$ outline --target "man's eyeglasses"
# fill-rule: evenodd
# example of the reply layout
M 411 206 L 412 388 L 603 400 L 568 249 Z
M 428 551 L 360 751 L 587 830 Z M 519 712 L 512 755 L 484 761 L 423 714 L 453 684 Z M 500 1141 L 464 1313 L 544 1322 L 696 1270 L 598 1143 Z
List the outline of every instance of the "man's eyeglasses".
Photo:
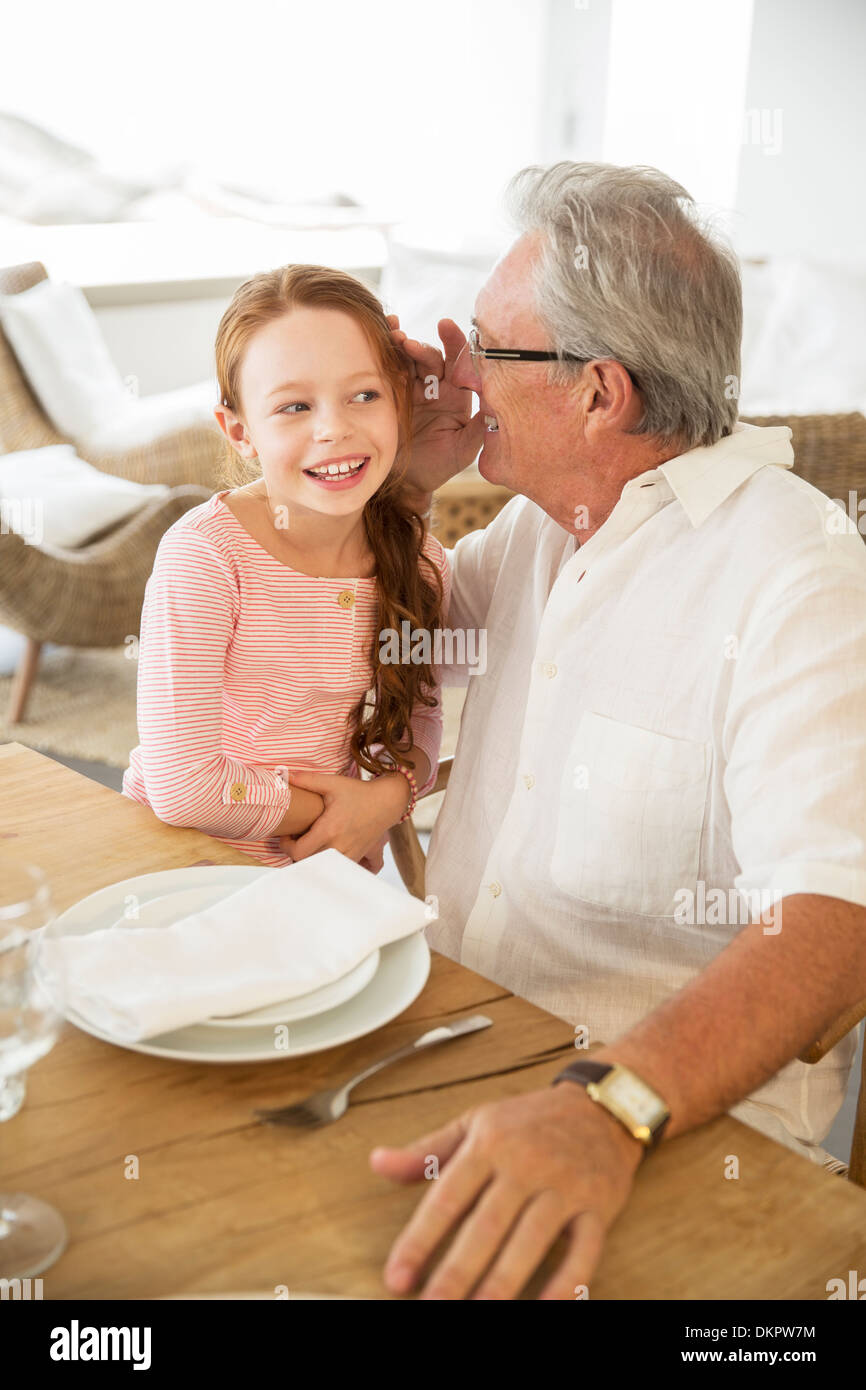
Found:
M 508 349 L 504 348 L 485 348 L 480 345 L 477 327 L 472 326 L 468 335 L 468 346 L 473 367 L 477 373 L 483 360 L 533 361 L 533 362 L 563 360 L 583 364 L 594 359 L 586 359 L 569 354 L 562 354 L 549 350 Z
M 536 361 L 548 361 L 561 360 L 585 365 L 596 359 L 592 358 L 585 358 L 566 353 L 562 354 L 549 350 L 535 350 L 492 348 L 484 348 L 479 344 L 477 327 L 470 327 L 467 341 L 473 368 L 478 374 L 482 360 Z M 635 390 L 641 390 L 636 374 L 626 367 Z

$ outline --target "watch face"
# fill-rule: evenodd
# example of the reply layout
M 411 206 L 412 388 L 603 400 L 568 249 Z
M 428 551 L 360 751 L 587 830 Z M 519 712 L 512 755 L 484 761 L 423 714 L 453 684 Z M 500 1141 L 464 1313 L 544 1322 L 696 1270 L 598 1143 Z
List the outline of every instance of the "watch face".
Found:
M 607 1078 L 606 1093 L 616 1104 L 622 1106 L 638 1124 L 650 1126 L 658 1117 L 659 1109 L 657 1100 L 637 1078 L 624 1072 Z

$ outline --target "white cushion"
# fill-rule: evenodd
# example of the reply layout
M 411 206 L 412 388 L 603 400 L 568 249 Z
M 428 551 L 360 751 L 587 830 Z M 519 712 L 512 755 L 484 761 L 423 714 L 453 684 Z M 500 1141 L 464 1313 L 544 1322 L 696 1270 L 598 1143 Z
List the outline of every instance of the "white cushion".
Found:
M 131 448 L 145 447 L 163 437 L 189 427 L 206 425 L 219 432 L 212 410 L 219 403 L 219 389 L 215 378 L 170 391 L 141 397 L 125 392 L 125 400 L 113 414 L 95 422 L 88 432 L 86 442 L 78 442 L 84 453 L 122 453 Z
M 389 258 L 383 270 L 379 291 L 387 312 L 398 314 L 402 328 L 408 335 L 441 348 L 437 330 L 438 319 L 450 317 L 467 333 L 477 293 L 486 280 L 495 259 L 495 253 L 451 252 L 401 242 L 395 239 L 389 245 Z
M 770 265 L 771 297 L 762 307 L 763 320 L 744 341 L 740 409 L 742 415 L 832 413 L 866 410 L 866 274 L 861 267 L 842 264 L 822 264 L 794 257 L 782 257 Z
M 82 291 L 69 283 L 43 280 L 21 293 L 0 296 L 0 322 L 37 398 L 57 431 L 79 441 L 96 423 L 121 409 L 130 395 L 111 359 L 94 315 Z
M 166 497 L 171 489 L 162 484 L 143 485 L 104 473 L 78 457 L 72 444 L 63 444 L 0 455 L 0 529 L 15 531 L 31 544 L 65 548 L 76 548 L 101 531 L 128 518 L 155 499 Z
M 218 431 L 213 414 L 219 395 L 216 377 L 178 390 L 142 397 L 131 394 L 108 353 L 98 322 L 82 290 L 64 281 L 43 280 L 24 292 L 0 296 L 0 322 L 33 390 L 55 428 L 75 442 L 85 453 L 119 452 L 146 445 L 187 426 L 206 424 Z

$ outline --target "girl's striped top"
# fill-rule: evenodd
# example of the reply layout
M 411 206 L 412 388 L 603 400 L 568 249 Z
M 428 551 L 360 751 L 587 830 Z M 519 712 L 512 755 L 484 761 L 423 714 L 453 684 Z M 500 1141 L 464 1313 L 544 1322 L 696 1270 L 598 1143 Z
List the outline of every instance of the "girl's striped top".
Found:
M 273 833 L 288 809 L 293 769 L 359 775 L 349 749 L 351 712 L 372 683 L 371 649 L 378 619 L 375 578 L 314 578 L 291 569 L 266 551 L 246 530 L 225 503 L 226 489 L 183 515 L 163 535 L 145 592 L 140 633 L 137 708 L 139 740 L 123 777 L 122 794 L 148 805 L 163 822 L 198 829 L 271 866 L 292 863 Z M 434 708 L 418 704 L 411 721 L 414 743 L 430 758 L 431 774 L 422 792 L 435 780 L 442 729 L 439 685 Z M 450 570 L 443 546 L 428 532 L 423 551 L 439 568 L 444 584 L 443 622 L 450 595 Z

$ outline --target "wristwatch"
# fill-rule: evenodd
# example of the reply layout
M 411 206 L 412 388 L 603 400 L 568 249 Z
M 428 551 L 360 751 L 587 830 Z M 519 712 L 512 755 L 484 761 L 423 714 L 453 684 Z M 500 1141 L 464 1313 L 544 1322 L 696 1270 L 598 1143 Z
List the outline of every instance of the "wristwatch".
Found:
M 632 1135 L 642 1143 L 647 1151 L 657 1145 L 670 1118 L 670 1112 L 661 1097 L 632 1071 L 622 1065 L 581 1060 L 570 1064 L 554 1078 L 553 1085 L 564 1080 L 570 1080 L 585 1087 L 588 1095 L 618 1119 Z

